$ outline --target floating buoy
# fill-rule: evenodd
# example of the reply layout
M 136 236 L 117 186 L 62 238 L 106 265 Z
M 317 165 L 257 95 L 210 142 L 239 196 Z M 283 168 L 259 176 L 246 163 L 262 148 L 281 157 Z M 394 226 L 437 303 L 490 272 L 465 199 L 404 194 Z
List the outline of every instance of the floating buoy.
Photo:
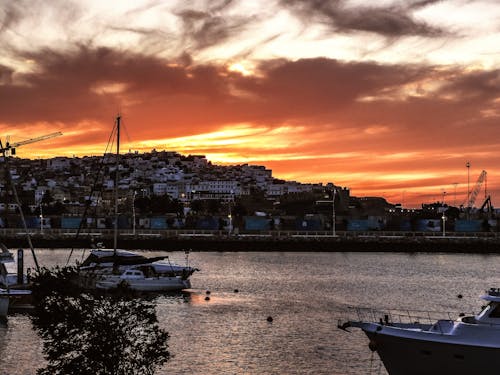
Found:
M 463 298 L 462 294 L 458 294 L 457 297 L 457 298 L 462 299 Z
M 212 291 L 208 290 L 206 292 L 207 295 L 211 294 L 211 292 Z
M 234 293 L 238 293 L 240 291 L 238 289 L 234 289 Z
M 210 297 L 206 296 L 205 299 L 205 301 L 209 301 L 210 299 Z
M 268 316 L 267 319 L 268 322 L 273 322 L 273 318 L 270 316 Z

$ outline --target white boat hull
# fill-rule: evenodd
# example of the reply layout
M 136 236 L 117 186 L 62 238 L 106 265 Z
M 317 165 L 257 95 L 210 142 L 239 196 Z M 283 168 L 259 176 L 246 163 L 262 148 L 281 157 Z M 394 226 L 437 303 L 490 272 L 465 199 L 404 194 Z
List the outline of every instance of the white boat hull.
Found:
M 363 330 L 370 340 L 370 347 L 376 350 L 384 365 L 390 375 L 441 375 L 445 374 L 462 375 L 469 375 L 483 373 L 497 373 L 500 366 L 500 348 L 468 345 L 454 343 L 440 342 L 390 335 L 378 332 Z
M 185 280 L 179 277 L 164 277 L 154 278 L 132 279 L 124 279 L 119 276 L 113 275 L 108 275 L 95 282 L 96 288 L 106 290 L 115 289 L 121 286 L 129 288 L 132 290 L 144 292 L 167 292 L 180 291 L 191 288 L 191 284 L 189 280 Z

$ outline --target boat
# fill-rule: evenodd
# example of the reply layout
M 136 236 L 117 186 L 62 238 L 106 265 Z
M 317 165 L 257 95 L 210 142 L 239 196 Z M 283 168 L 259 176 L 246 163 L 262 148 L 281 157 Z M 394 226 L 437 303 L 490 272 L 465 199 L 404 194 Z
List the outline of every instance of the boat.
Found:
M 14 261 L 13 255 L 4 244 L 0 243 L 0 320 L 6 320 L 9 312 L 16 312 L 28 310 L 32 308 L 32 297 L 31 286 L 28 281 L 25 274 L 24 276 L 22 266 L 18 271 L 21 273 L 15 274 L 8 273 L 6 265 L 8 263 L 13 263 Z
M 440 319 L 423 323 L 431 316 L 429 312 L 424 312 L 394 314 L 385 312 L 378 312 L 368 309 L 356 309 L 358 319 L 339 322 L 338 328 L 349 331 L 349 327 L 360 328 L 369 338 L 369 347 L 373 352 L 377 352 L 388 373 L 392 375 L 440 375 L 444 374 L 467 375 L 482 373 L 497 373 L 500 366 L 500 288 L 492 288 L 480 297 L 488 303 L 475 315 L 459 314 L 456 319 Z
M 181 276 L 185 278 L 190 276 L 199 269 L 188 266 L 188 252 L 186 252 L 186 266 L 179 265 L 171 262 L 168 256 L 148 257 L 128 250 L 118 249 L 107 249 L 103 248 L 102 243 L 98 243 L 96 248 L 92 249 L 86 259 L 80 265 L 80 270 L 90 270 L 99 271 L 105 273 L 111 273 L 114 267 L 121 271 L 143 265 L 147 265 L 151 266 L 156 274 L 167 276 Z
M 106 274 L 96 280 L 96 288 L 105 290 L 114 289 L 121 287 L 140 292 L 173 292 L 191 288 L 190 280 L 181 276 L 168 276 L 157 274 L 151 265 L 140 265 L 129 268 L 118 274 Z
M 79 267 L 78 284 L 84 288 L 91 289 L 101 289 L 110 290 L 125 286 L 135 291 L 146 292 L 182 291 L 191 287 L 189 278 L 197 269 L 187 266 L 178 266 L 164 260 L 169 257 L 162 257 L 148 258 L 136 253 L 117 248 L 118 236 L 118 194 L 120 147 L 120 130 L 121 116 L 117 115 L 113 131 L 116 135 L 116 159 L 114 193 L 114 240 L 112 249 L 104 249 L 100 246 L 92 250 L 87 258 Z

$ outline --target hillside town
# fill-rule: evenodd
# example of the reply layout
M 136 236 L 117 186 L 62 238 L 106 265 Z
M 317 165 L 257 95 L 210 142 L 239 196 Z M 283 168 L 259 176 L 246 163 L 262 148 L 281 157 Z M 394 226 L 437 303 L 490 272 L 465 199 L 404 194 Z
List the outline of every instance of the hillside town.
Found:
M 11 157 L 8 161 L 8 169 L 12 180 L 16 187 L 29 228 L 77 228 L 81 226 L 102 229 L 112 227 L 115 178 L 118 183 L 119 228 L 150 229 L 179 229 L 224 230 L 236 234 L 241 231 L 280 230 L 326 231 L 337 230 L 357 231 L 390 230 L 415 231 L 439 231 L 446 229 L 461 231 L 496 231 L 495 213 L 491 205 L 466 212 L 463 208 L 451 207 L 442 202 L 425 205 L 420 209 L 406 209 L 399 204 L 392 204 L 380 197 L 353 197 L 347 187 L 319 183 L 315 184 L 281 180 L 273 177 L 272 171 L 263 166 L 246 164 L 229 166 L 212 164 L 204 155 L 182 155 L 176 152 L 153 150 L 147 153 L 131 152 L 121 155 L 118 170 L 114 155 L 83 157 L 59 157 L 33 160 Z M 18 209 L 4 174 L 0 187 L 0 226 L 6 228 L 21 227 Z

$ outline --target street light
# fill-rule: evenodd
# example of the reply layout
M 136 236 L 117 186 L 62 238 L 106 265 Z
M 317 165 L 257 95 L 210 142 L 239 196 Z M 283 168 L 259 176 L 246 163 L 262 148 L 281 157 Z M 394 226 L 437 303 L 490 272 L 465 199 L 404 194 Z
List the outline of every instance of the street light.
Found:
M 229 219 L 228 226 L 228 234 L 230 237 L 232 230 L 232 210 L 231 206 L 234 199 L 234 194 L 233 190 L 230 191 L 231 195 L 230 200 L 228 204 L 228 221 Z
M 332 236 L 335 237 L 336 235 L 336 231 L 335 224 L 336 220 L 335 205 L 335 197 L 337 192 L 338 191 L 334 188 L 332 192 L 332 200 L 324 200 L 316 201 L 316 203 L 332 203 Z M 325 196 L 325 198 L 329 198 L 329 196 Z
M 135 201 L 137 193 L 138 192 L 134 190 L 132 206 L 133 220 L 133 233 L 134 237 L 136 233 L 136 222 L 135 205 Z
M 467 220 L 469 220 L 469 216 L 470 206 L 469 208 L 470 200 L 470 163 L 468 160 L 466 164 L 467 170 L 467 203 L 466 212 Z
M 445 215 L 444 211 L 443 214 L 441 218 L 443 222 L 443 236 L 444 238 L 446 234 L 445 229 L 445 225 L 447 218 Z
M 42 196 L 40 202 L 40 233 L 43 234 L 43 215 L 42 206 L 44 194 L 42 191 Z

